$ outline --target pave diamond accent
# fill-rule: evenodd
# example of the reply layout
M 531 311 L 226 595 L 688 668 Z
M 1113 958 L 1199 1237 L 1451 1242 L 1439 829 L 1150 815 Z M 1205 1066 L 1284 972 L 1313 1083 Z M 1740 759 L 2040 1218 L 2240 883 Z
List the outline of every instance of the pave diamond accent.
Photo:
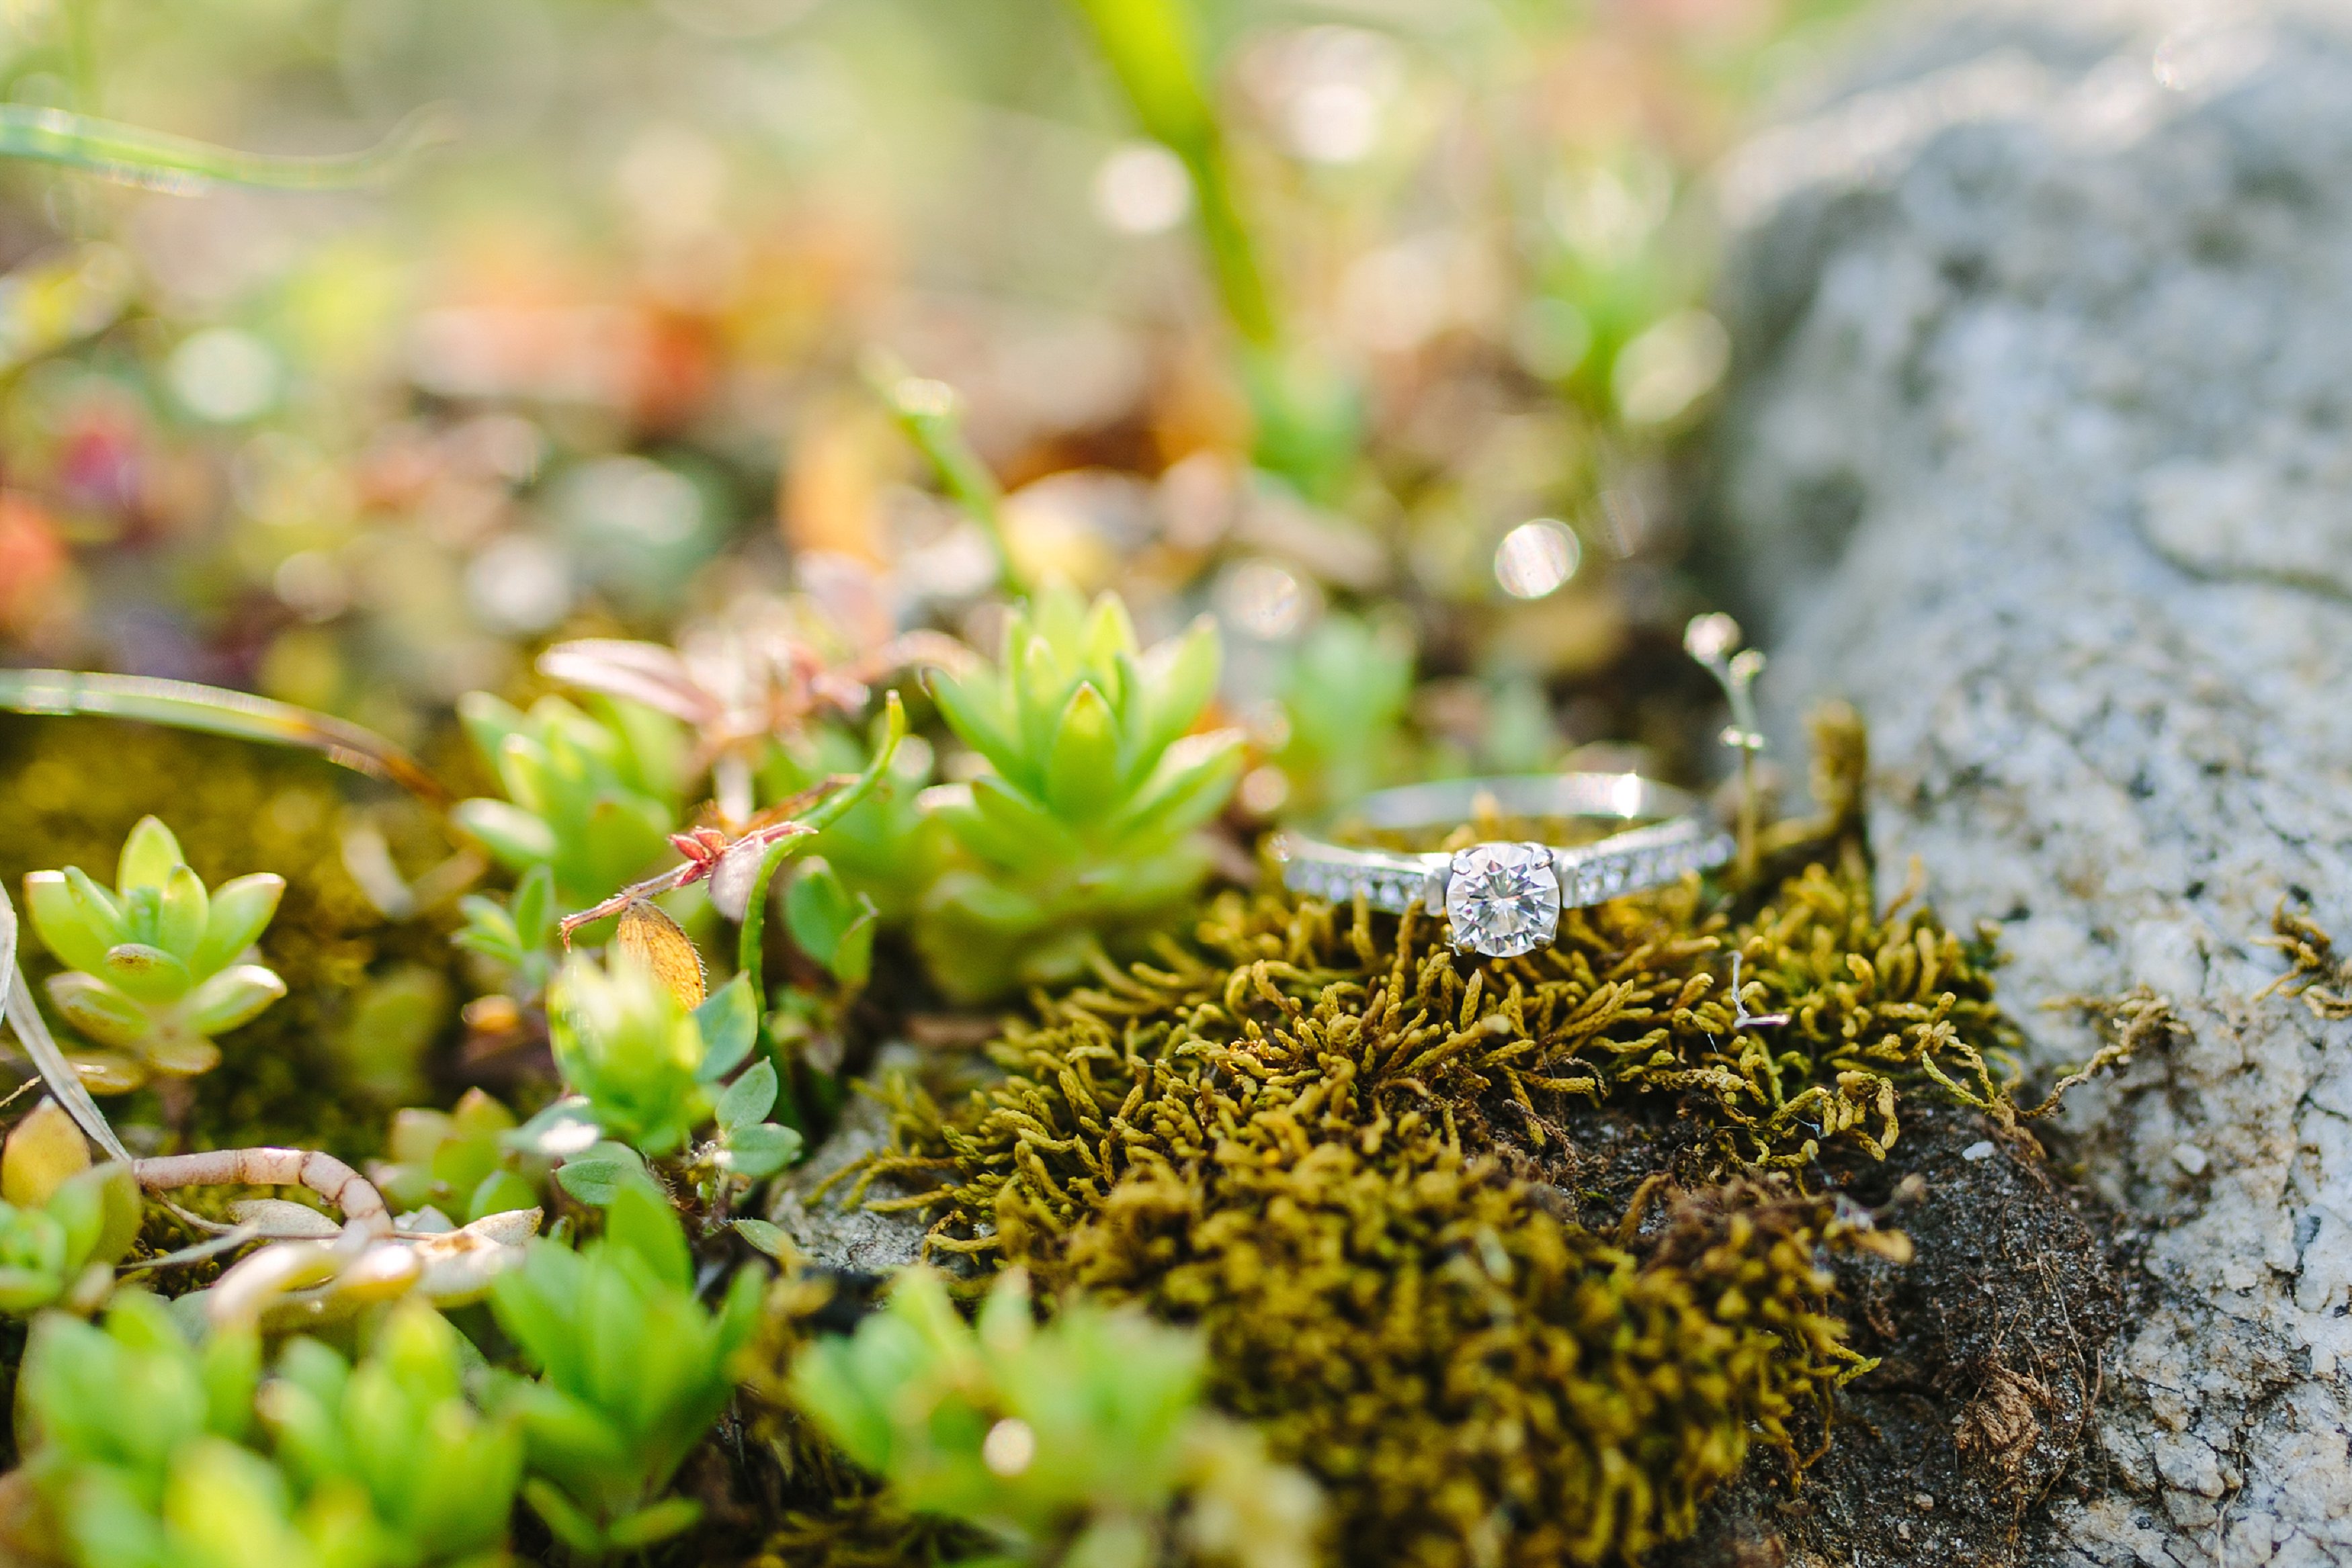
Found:
M 1480 843 L 1457 852 L 1453 858 L 1445 902 L 1455 942 L 1492 957 L 1516 956 L 1549 945 L 1556 937 L 1561 905 L 1561 891 L 1550 848 L 1541 843 Z

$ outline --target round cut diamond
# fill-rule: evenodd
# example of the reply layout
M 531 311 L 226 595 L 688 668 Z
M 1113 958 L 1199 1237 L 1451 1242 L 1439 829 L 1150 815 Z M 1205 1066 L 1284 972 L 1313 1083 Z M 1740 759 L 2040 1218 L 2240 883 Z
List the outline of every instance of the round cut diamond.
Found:
M 1550 848 L 1540 843 L 1479 843 L 1454 852 L 1444 902 L 1455 941 L 1491 957 L 1515 956 L 1550 944 L 1556 936 L 1561 904 L 1560 888 Z

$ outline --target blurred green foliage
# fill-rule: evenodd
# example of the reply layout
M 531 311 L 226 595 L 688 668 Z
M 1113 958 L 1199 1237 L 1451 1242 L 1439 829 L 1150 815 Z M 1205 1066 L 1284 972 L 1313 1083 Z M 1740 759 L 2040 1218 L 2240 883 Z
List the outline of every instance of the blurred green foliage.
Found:
M 1199 1406 L 1203 1357 L 1197 1337 L 1134 1313 L 1075 1305 L 1041 1329 L 1033 1313 L 1025 1277 L 1015 1270 L 1000 1276 L 973 1324 L 963 1321 L 937 1275 L 919 1268 L 899 1274 L 886 1309 L 864 1321 L 853 1337 L 814 1340 L 792 1368 L 794 1398 L 853 1460 L 887 1480 L 893 1503 L 912 1511 L 944 1515 L 985 1530 L 1022 1562 L 1139 1568 L 1190 1548 L 1256 1568 L 1303 1568 L 1313 1560 L 1320 1498 L 1300 1474 L 1268 1465 L 1260 1450 Z M 1205 1490 L 1188 1520 L 1194 1535 L 1187 1540 L 1173 1511 L 1182 1492 Z
M 559 697 L 543 697 L 526 714 L 487 694 L 472 694 L 459 707 L 468 737 L 507 793 L 507 800 L 475 799 L 460 802 L 451 815 L 456 824 L 483 842 L 504 867 L 521 874 L 543 864 L 552 869 L 555 895 L 567 909 L 593 904 L 649 869 L 663 853 L 677 824 L 683 787 L 684 739 L 674 721 L 635 705 L 601 699 L 594 716 Z
M 528 1441 L 530 1474 L 522 1496 L 565 1545 L 587 1559 L 644 1548 L 690 1526 L 700 1510 L 691 1499 L 662 1496 L 677 1469 L 725 1406 L 734 1386 L 729 1363 L 754 1325 L 763 1286 L 756 1268 L 736 1272 L 715 1314 L 697 1301 L 695 1264 L 677 1218 L 665 1201 L 635 1185 L 619 1189 L 606 1211 L 604 1234 L 575 1250 L 555 1242 L 533 1242 L 522 1267 L 499 1279 L 491 1300 L 499 1323 L 541 1375 L 537 1381 L 502 1377 L 494 1405 L 518 1418 Z
M 223 1330 L 194 1344 L 158 1299 L 134 1291 L 118 1298 L 100 1328 L 56 1313 L 37 1322 L 19 1381 L 28 1470 L 76 1561 L 89 1568 L 248 1568 L 262 1562 L 291 1568 L 481 1568 L 499 1560 L 522 1458 L 522 1444 L 511 1420 L 484 1416 L 464 1394 L 466 1357 L 457 1333 L 422 1303 L 398 1308 L 356 1365 L 317 1340 L 291 1340 L 263 1379 L 260 1345 L 251 1333 Z

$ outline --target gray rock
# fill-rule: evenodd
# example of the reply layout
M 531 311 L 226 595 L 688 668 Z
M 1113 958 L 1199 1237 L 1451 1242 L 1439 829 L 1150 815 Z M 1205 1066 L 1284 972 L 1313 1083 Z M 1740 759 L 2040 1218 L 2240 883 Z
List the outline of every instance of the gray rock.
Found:
M 1717 527 L 1776 660 L 1766 681 L 1786 737 L 1810 697 L 1849 695 L 1870 718 L 1879 772 L 1872 827 L 1891 884 L 1916 855 L 1947 917 L 2004 921 L 2008 996 L 2044 1063 L 2081 1060 L 2094 1041 L 2055 998 L 2148 986 L 2174 999 L 2187 1033 L 2075 1099 L 2068 1114 L 2099 1185 L 2146 1232 L 2152 1307 L 2111 1363 L 2097 1461 L 2055 1492 L 2039 1561 L 2070 1563 L 2352 1564 L 2352 1029 L 2263 992 L 2283 964 L 2257 942 L 2281 899 L 2308 897 L 2319 924 L 2352 937 L 2352 6 L 2044 2 L 1946 5 L 1885 44 L 1859 86 L 1757 140 L 1723 170 L 1723 196 L 1738 229 L 1727 310 L 1738 348 L 1724 427 Z
M 849 1201 L 859 1182 L 853 1166 L 888 1147 L 888 1112 L 879 1099 L 856 1092 L 844 1107 L 835 1129 L 812 1156 L 773 1188 L 768 1218 L 784 1231 L 810 1261 L 821 1267 L 857 1274 L 882 1275 L 918 1260 L 928 1225 L 919 1213 L 908 1211 L 876 1212 L 865 1201 L 901 1195 L 901 1189 L 884 1182 L 872 1183 L 856 1205 Z M 892 1045 L 879 1052 L 871 1075 L 877 1082 L 893 1071 L 915 1071 L 921 1059 L 910 1046 Z

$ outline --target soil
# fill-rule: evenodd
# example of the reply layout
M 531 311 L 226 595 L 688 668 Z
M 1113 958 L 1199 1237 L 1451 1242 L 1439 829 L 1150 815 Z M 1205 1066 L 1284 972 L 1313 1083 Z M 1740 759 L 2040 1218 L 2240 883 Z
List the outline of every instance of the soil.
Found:
M 1881 1362 L 1842 1393 L 1827 1452 L 1797 1478 L 1780 1456 L 1760 1452 L 1741 1479 L 1710 1498 L 1694 1537 L 1654 1560 L 1665 1568 L 1756 1568 L 1775 1564 L 1969 1563 L 1999 1568 L 2029 1561 L 2031 1529 L 2045 1499 L 2082 1471 L 2112 1341 L 2126 1318 L 2129 1270 L 2107 1216 L 2023 1137 L 2003 1134 L 1979 1113 L 1911 1102 L 1899 1142 L 1885 1164 L 1856 1159 L 1827 1173 L 1858 1204 L 1895 1208 L 1887 1219 L 1911 1237 L 1916 1256 L 1907 1266 L 1850 1258 L 1836 1265 L 1857 1348 Z M 1897 1197 L 1897 1186 L 1913 1174 L 1926 1184 L 1916 1197 Z

